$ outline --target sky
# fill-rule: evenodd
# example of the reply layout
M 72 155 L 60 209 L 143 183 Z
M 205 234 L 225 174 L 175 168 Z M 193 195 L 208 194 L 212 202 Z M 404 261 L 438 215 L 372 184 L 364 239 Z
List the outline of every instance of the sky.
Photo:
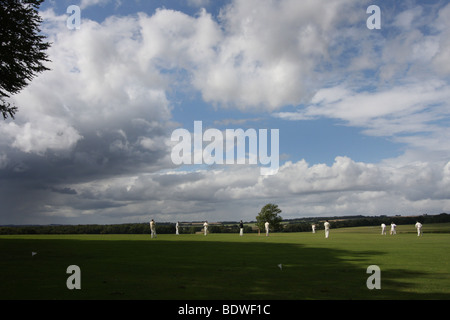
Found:
M 0 224 L 101 224 L 191 221 L 252 221 L 266 203 L 276 203 L 284 219 L 354 215 L 398 215 L 437 214 L 450 211 L 450 5 L 447 1 L 275 0 L 158 0 L 46 0 L 41 6 L 42 32 L 52 44 L 48 50 L 50 71 L 39 74 L 25 89 L 10 98 L 19 108 L 15 118 L 0 122 Z M 175 163 L 172 152 L 182 141 L 171 138 L 178 128 L 190 133 L 193 141 L 200 136 L 201 149 L 210 144 L 203 133 L 209 131 L 226 137 L 227 130 L 253 130 L 259 134 L 266 129 L 270 134 L 267 143 L 258 135 L 258 151 L 246 149 L 246 163 L 205 163 Z M 266 164 L 258 156 L 263 145 L 279 159 L 277 170 L 265 175 L 260 173 Z M 195 133 L 194 121 L 201 121 L 203 131 Z M 68 9 L 72 4 L 78 7 L 80 15 Z M 372 5 L 378 6 L 380 12 L 366 10 Z M 269 140 L 277 129 L 278 140 Z

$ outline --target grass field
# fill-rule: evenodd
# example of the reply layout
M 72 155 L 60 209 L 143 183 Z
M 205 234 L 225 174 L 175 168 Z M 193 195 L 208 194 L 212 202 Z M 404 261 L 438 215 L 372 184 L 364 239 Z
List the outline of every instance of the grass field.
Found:
M 396 236 L 380 236 L 380 227 L 362 227 L 331 230 L 330 238 L 325 240 L 323 230 L 316 233 L 273 233 L 269 237 L 247 234 L 241 237 L 237 234 L 181 235 L 160 235 L 154 240 L 148 235 L 30 235 L 0 236 L 0 299 L 173 299 L 206 300 L 279 299 L 283 300 L 304 299 L 450 299 L 450 233 L 450 224 L 424 225 L 424 236 L 416 237 L 414 226 L 400 225 Z M 69 276 L 66 272 L 68 265 L 78 265 L 81 270 L 81 290 L 69 290 L 65 283 Z M 365 273 L 369 265 L 378 265 L 381 271 L 381 289 L 369 290 L 365 284 L 370 274 Z

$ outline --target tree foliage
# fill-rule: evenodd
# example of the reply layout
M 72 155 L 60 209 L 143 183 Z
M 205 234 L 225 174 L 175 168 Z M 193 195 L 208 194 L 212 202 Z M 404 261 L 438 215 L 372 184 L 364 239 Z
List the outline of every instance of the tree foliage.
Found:
M 264 225 L 268 220 L 270 230 L 275 231 L 280 231 L 282 228 L 281 224 L 282 218 L 281 216 L 277 216 L 282 212 L 282 210 L 278 208 L 278 205 L 270 203 L 264 206 L 256 217 L 256 224 L 260 230 L 264 230 Z
M 18 108 L 5 100 L 12 94 L 16 94 L 26 86 L 37 74 L 49 69 L 42 64 L 49 60 L 45 51 L 50 47 L 50 43 L 45 42 L 45 36 L 40 33 L 40 25 L 43 19 L 39 16 L 38 9 L 40 5 L 44 0 L 0 0 L 0 106 L 0 111 L 6 120 L 9 115 L 12 119 Z

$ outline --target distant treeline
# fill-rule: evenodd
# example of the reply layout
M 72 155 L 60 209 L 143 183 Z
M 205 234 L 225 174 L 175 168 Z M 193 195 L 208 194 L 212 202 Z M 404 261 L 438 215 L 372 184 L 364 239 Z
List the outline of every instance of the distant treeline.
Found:
M 304 218 L 308 221 L 298 221 L 302 219 L 296 219 L 287 223 L 282 231 L 287 232 L 298 232 L 311 231 L 311 227 L 313 223 L 316 224 L 316 230 L 324 229 L 323 222 L 328 219 L 332 228 L 356 227 L 361 226 L 379 226 L 383 223 L 389 226 L 392 222 L 398 225 L 403 225 L 410 224 L 414 225 L 418 221 L 424 224 L 439 223 L 450 222 L 450 215 L 446 213 L 442 213 L 437 215 L 406 216 L 371 216 L 367 217 L 363 216 L 333 217 L 331 217 L 316 219 Z
M 367 216 L 329 217 L 293 219 L 284 221 L 282 232 L 311 232 L 311 224 L 316 224 L 316 230 L 323 229 L 323 221 L 329 220 L 333 228 L 353 227 L 362 226 L 378 226 L 382 223 L 388 225 L 392 222 L 398 225 L 415 224 L 417 220 L 424 224 L 439 223 L 450 222 L 450 215 L 446 213 L 442 213 L 437 215 L 405 216 Z M 0 226 L 0 234 L 4 235 L 11 234 L 150 234 L 149 223 L 130 223 L 128 224 L 98 225 L 60 225 L 16 226 Z M 239 229 L 238 222 L 226 222 L 226 223 L 210 225 L 207 230 L 211 233 L 238 233 Z M 194 224 L 184 223 L 179 229 L 179 234 L 193 234 L 202 231 L 203 227 L 199 224 Z M 158 234 L 175 234 L 175 223 L 157 223 L 156 229 Z M 246 233 L 259 232 L 255 228 L 245 224 L 244 231 Z
M 11 226 L 0 226 L 0 234 L 4 235 L 11 234 L 150 234 L 149 223 L 132 223 L 128 224 L 98 225 L 41 225 Z M 210 225 L 208 228 L 208 232 L 213 233 L 239 233 L 239 227 L 237 221 L 235 224 L 217 225 Z M 157 234 L 175 234 L 175 223 L 156 223 L 156 230 Z M 189 224 L 184 224 L 179 229 L 179 234 L 192 234 L 203 231 L 203 227 L 198 224 L 191 225 Z M 244 232 L 248 233 L 253 232 L 252 228 L 248 226 L 244 226 Z

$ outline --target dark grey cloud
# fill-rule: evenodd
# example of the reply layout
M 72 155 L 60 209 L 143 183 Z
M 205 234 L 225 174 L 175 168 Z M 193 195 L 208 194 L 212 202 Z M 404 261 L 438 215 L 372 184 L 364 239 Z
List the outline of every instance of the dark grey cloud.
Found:
M 67 187 L 63 188 L 50 187 L 51 191 L 58 193 L 64 194 L 68 194 L 75 195 L 77 194 L 76 190 L 72 189 Z

